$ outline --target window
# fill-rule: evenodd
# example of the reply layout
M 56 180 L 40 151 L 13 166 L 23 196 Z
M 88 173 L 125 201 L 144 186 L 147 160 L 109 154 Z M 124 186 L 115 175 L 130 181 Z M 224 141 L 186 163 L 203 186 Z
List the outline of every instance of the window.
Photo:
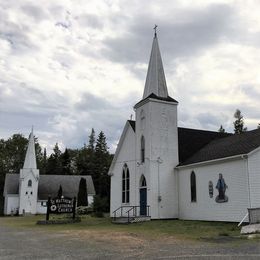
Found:
M 196 196 L 196 177 L 194 171 L 192 171 L 190 176 L 190 180 L 191 194 L 191 202 L 195 202 L 197 201 Z
M 141 124 L 141 130 L 144 130 L 145 126 L 145 115 L 143 109 L 140 114 Z
M 211 181 L 210 180 L 208 186 L 209 184 L 209 197 L 212 198 L 213 196 L 213 182 Z
M 145 177 L 144 176 L 143 174 L 141 177 L 140 183 L 140 187 L 146 187 L 147 186 Z
M 130 199 L 130 177 L 129 170 L 126 164 L 125 164 L 123 168 L 122 179 L 122 203 L 129 203 Z
M 28 187 L 31 187 L 32 185 L 32 180 L 28 180 Z
M 143 135 L 141 138 L 141 163 L 144 163 L 145 161 L 145 140 Z

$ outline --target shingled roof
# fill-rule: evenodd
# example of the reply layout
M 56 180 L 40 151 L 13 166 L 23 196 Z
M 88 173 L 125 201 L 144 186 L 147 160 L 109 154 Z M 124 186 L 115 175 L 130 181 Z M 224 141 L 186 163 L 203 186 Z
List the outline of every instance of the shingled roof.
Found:
M 200 162 L 213 160 L 223 158 L 239 155 L 247 154 L 259 147 L 260 147 L 260 129 L 254 129 L 256 130 L 249 131 L 239 134 L 237 134 L 214 140 L 210 142 L 184 161 L 179 164 L 181 165 L 187 165 Z
M 91 176 L 87 175 L 40 175 L 38 190 L 38 200 L 47 200 L 49 195 L 54 198 L 57 194 L 60 184 L 62 187 L 63 195 L 67 197 L 72 197 L 77 196 L 79 184 L 81 178 L 85 178 L 87 182 L 87 191 L 89 195 L 95 195 L 95 190 L 93 182 Z M 4 195 L 9 194 L 19 194 L 19 174 L 6 174 L 4 190 Z
M 232 134 L 216 132 L 214 131 L 209 131 L 203 130 L 193 129 L 178 127 L 178 138 L 179 156 L 179 160 L 180 164 L 182 164 L 187 161 L 188 158 L 195 154 L 202 148 L 209 143 L 214 140 L 232 135 Z

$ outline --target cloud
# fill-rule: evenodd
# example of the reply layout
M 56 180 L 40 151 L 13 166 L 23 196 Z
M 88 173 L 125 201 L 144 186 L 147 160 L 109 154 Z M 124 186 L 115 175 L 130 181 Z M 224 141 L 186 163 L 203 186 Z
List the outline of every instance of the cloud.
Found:
M 108 143 L 113 153 L 126 120 L 134 113 L 132 106 L 141 100 L 153 36 L 152 28 L 155 23 L 159 25 L 158 35 L 168 86 L 169 93 L 179 101 L 179 126 L 217 130 L 221 124 L 232 132 L 233 114 L 236 108 L 240 108 L 245 117 L 246 125 L 252 129 L 259 120 L 259 90 L 260 30 L 259 5 L 257 1 L 250 2 L 218 1 L 193 1 L 192 7 L 188 1 L 150 1 L 149 3 L 138 1 L 93 1 L 89 0 L 87 4 L 83 1 L 45 1 L 44 7 L 36 2 L 10 0 L 0 2 L 0 11 L 0 137 L 6 138 L 17 131 L 27 135 L 33 125 L 41 143 L 50 150 L 57 141 L 62 147 L 81 147 L 87 140 L 93 126 L 98 134 L 102 129 L 107 137 Z

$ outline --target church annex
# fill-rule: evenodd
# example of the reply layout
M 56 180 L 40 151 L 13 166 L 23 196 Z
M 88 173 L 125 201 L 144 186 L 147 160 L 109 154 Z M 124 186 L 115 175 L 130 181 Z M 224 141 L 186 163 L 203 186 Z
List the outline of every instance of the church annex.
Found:
M 7 215 L 19 213 L 19 215 L 26 214 L 45 214 L 47 210 L 47 204 L 48 196 L 57 197 L 58 192 L 60 185 L 62 188 L 62 195 L 70 198 L 77 197 L 80 179 L 85 178 L 87 183 L 88 201 L 90 205 L 93 201 L 93 197 L 95 194 L 95 190 L 92 177 L 87 175 L 83 176 L 69 175 L 40 175 L 37 168 L 35 150 L 35 146 L 33 132 L 31 132 L 25 158 L 23 167 L 20 171 L 20 174 L 6 174 L 4 189 L 4 214 Z
M 177 126 L 178 112 L 178 102 L 168 95 L 166 81 L 156 33 L 155 32 L 143 96 L 141 100 L 134 106 L 136 121 L 127 120 L 108 173 L 111 177 L 111 198 L 110 213 L 112 217 L 120 215 L 135 214 L 139 216 L 149 216 L 153 219 L 162 219 L 175 218 L 191 220 L 227 221 L 240 222 L 247 213 L 247 209 L 260 207 L 260 128 L 237 135 L 202 130 L 182 128 Z

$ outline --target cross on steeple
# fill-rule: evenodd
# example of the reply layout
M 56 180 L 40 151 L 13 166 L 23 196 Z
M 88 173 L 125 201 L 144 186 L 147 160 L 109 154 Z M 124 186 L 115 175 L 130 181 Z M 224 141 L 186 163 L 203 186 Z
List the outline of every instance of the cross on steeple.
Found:
M 155 24 L 154 28 L 153 28 L 155 32 L 154 35 L 156 38 L 157 34 L 157 29 L 158 25 Z

